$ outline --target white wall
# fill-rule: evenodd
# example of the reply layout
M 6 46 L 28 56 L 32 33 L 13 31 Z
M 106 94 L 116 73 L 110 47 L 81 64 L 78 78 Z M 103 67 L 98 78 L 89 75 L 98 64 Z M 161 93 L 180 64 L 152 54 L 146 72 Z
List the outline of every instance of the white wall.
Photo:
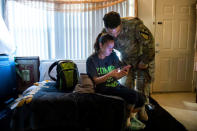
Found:
M 153 23 L 155 19 L 155 7 L 154 3 L 155 5 L 155 0 L 138 0 L 138 16 L 142 21 L 143 19 L 144 24 L 148 27 L 153 34 L 154 36 L 154 25 Z

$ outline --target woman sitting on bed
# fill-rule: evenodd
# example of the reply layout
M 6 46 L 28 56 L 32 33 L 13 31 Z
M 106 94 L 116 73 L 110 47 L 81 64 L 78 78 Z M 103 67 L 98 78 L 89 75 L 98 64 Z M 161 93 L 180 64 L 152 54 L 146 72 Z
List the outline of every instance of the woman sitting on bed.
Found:
M 126 124 L 128 130 L 131 126 L 130 117 L 130 111 L 133 112 L 138 112 L 144 106 L 145 102 L 145 97 L 144 95 L 133 90 L 125 87 L 118 82 L 118 80 L 128 74 L 129 70 L 132 66 L 128 65 L 121 68 L 121 63 L 118 58 L 116 54 L 113 50 L 114 45 L 114 41 L 113 37 L 107 34 L 101 34 L 103 33 L 99 34 L 96 41 L 94 45 L 95 52 L 90 56 L 88 58 L 86 62 L 86 67 L 87 73 L 91 78 L 94 82 L 96 86 L 95 88 L 95 92 L 107 95 L 111 95 L 118 96 L 122 98 L 128 103 L 129 110 L 127 122 Z

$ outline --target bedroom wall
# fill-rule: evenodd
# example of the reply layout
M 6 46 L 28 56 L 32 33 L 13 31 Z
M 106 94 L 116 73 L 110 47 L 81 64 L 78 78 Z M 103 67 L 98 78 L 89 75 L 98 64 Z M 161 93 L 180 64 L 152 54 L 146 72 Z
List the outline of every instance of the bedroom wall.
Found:
M 142 21 L 143 19 L 144 24 L 148 27 L 153 34 L 154 36 L 154 25 L 153 23 L 155 19 L 155 8 L 154 3 L 155 5 L 155 0 L 138 0 L 138 16 Z

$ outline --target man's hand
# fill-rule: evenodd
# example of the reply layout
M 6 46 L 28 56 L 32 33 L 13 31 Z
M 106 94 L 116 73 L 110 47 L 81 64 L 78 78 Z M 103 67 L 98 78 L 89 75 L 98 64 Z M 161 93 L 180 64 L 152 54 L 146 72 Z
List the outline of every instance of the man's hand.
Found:
M 138 68 L 141 69 L 147 69 L 148 68 L 148 64 L 143 64 L 145 63 L 141 62 L 138 64 Z
M 124 67 L 120 70 L 126 71 L 128 73 L 131 67 L 131 65 L 128 65 Z

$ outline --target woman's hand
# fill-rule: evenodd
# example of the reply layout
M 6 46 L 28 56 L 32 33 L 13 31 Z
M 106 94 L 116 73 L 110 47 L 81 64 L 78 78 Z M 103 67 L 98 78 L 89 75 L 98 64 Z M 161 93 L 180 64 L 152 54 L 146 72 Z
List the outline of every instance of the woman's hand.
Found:
M 117 69 L 115 69 L 108 73 L 108 76 L 111 77 L 116 77 L 119 72 L 119 68 Z
M 108 78 L 111 77 L 112 77 L 118 80 L 119 79 L 128 74 L 129 70 L 131 67 L 130 65 L 123 67 L 120 71 L 119 67 L 118 69 L 115 69 L 108 73 L 103 76 L 97 77 L 93 77 L 93 79 L 95 83 L 95 84 L 99 84 L 104 82 L 107 81 Z
M 117 71 L 115 75 L 114 78 L 119 79 L 127 75 L 128 75 L 129 71 L 131 67 L 131 65 L 128 65 L 124 67 L 120 70 L 121 69 L 118 69 L 118 73 Z

